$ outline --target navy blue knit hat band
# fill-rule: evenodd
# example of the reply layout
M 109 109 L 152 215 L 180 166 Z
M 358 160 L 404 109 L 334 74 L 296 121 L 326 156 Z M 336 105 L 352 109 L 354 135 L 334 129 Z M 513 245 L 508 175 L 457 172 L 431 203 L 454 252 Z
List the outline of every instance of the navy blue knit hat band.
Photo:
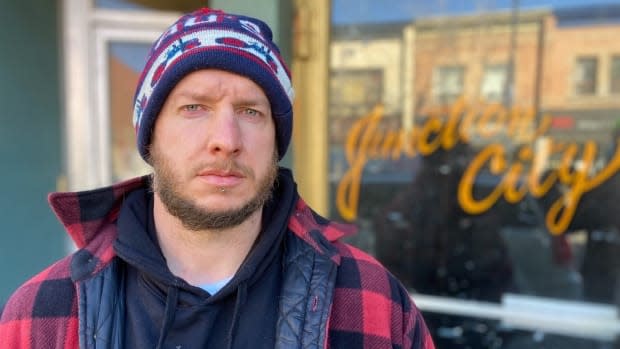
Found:
M 139 81 L 134 99 L 134 108 L 133 123 L 138 137 L 138 149 L 142 157 L 148 161 L 149 146 L 155 121 L 169 93 L 180 80 L 192 72 L 202 69 L 220 69 L 244 76 L 252 80 L 261 87 L 271 104 L 272 114 L 276 128 L 276 142 L 280 159 L 284 155 L 288 147 L 292 131 L 292 105 L 294 94 L 288 69 L 280 56 L 278 48 L 272 41 L 271 31 L 265 23 L 253 18 L 228 14 L 223 12 L 205 8 L 182 17 L 165 32 L 152 47 L 149 58 Z

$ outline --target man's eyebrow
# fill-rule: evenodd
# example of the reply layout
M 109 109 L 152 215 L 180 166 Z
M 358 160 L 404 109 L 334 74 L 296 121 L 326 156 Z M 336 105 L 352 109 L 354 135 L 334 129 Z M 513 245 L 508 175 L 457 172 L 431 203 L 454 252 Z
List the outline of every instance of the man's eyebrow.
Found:
M 186 90 L 182 90 L 177 92 L 172 95 L 172 98 L 177 99 L 181 99 L 179 98 L 186 99 L 199 101 L 203 101 L 212 99 L 211 97 L 204 93 L 202 93 L 195 91 Z
M 208 94 L 190 90 L 182 90 L 174 93 L 171 98 L 175 100 L 181 99 L 183 100 L 198 101 L 210 101 L 216 98 Z M 237 100 L 235 104 L 240 105 L 270 105 L 270 101 L 267 97 L 259 96 L 255 96 L 249 95 Z
M 238 100 L 235 104 L 242 105 L 254 106 L 261 105 L 270 105 L 270 103 L 268 99 L 263 97 L 257 96 L 255 97 L 251 96 L 247 96 L 243 98 Z

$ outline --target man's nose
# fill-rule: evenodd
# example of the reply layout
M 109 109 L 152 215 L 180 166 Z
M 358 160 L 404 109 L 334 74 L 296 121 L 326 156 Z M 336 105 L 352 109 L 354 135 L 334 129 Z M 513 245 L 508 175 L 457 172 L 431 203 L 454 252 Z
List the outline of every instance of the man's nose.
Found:
M 221 108 L 213 118 L 213 122 L 209 126 L 210 130 L 209 151 L 215 155 L 229 156 L 233 156 L 237 154 L 241 151 L 242 145 L 241 132 L 238 118 L 237 118 L 233 109 L 229 107 L 225 108 Z

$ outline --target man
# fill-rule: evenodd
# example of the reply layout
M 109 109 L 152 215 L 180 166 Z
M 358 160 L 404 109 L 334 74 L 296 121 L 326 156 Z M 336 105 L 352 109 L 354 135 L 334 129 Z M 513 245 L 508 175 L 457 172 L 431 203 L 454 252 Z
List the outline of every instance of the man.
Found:
M 135 93 L 134 123 L 140 155 L 153 166 L 154 175 L 83 193 L 57 193 L 50 196 L 51 205 L 80 250 L 53 265 L 20 287 L 9 300 L 0 320 L 0 348 L 244 348 L 434 348 L 423 319 L 401 284 L 370 256 L 337 240 L 345 234 L 345 228 L 317 216 L 298 196 L 291 172 L 276 165 L 286 151 L 291 137 L 293 92 L 289 73 L 275 46 L 270 29 L 260 20 L 205 8 L 179 18 L 154 44 Z

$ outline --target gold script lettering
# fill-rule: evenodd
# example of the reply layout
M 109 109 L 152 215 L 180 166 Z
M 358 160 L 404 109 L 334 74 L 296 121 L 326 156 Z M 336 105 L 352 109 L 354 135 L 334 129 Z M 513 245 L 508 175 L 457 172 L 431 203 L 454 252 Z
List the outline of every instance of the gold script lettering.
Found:
M 411 158 L 418 154 L 429 155 L 440 149 L 450 150 L 459 142 L 468 143 L 472 135 L 487 138 L 495 136 L 503 124 L 509 137 L 521 141 L 531 141 L 547 133 L 551 124 L 551 117 L 544 115 L 535 130 L 532 126 L 536 123 L 534 110 L 514 108 L 507 111 L 500 103 L 483 106 L 469 106 L 462 97 L 449 109 L 430 110 L 424 123 L 409 130 L 384 130 L 379 127 L 383 116 L 383 106 L 378 105 L 366 116 L 355 122 L 348 133 L 345 145 L 345 156 L 349 167 L 340 181 L 336 193 L 336 205 L 341 216 L 348 221 L 354 220 L 357 216 L 363 170 L 368 161 L 374 159 L 389 159 L 398 160 L 402 155 Z M 564 145 L 551 140 L 553 148 L 562 152 L 561 165 L 542 178 L 532 170 L 525 174 L 526 168 L 532 168 L 533 149 L 529 146 L 524 146 L 513 163 L 508 163 L 502 144 L 492 143 L 483 148 L 472 160 L 465 171 L 458 186 L 457 199 L 464 211 L 470 214 L 479 214 L 489 210 L 502 196 L 507 202 L 518 203 L 530 192 L 534 197 L 543 197 L 559 182 L 568 189 L 553 202 L 546 215 L 545 222 L 550 232 L 557 235 L 566 231 L 584 194 L 600 185 L 620 170 L 620 144 L 610 162 L 596 174 L 591 174 L 598 150 L 597 145 L 591 141 L 586 142 L 579 159 L 577 144 Z M 484 198 L 474 198 L 474 185 L 478 176 L 485 170 L 499 178 L 499 182 Z M 573 164 L 579 164 L 580 168 L 573 168 Z

